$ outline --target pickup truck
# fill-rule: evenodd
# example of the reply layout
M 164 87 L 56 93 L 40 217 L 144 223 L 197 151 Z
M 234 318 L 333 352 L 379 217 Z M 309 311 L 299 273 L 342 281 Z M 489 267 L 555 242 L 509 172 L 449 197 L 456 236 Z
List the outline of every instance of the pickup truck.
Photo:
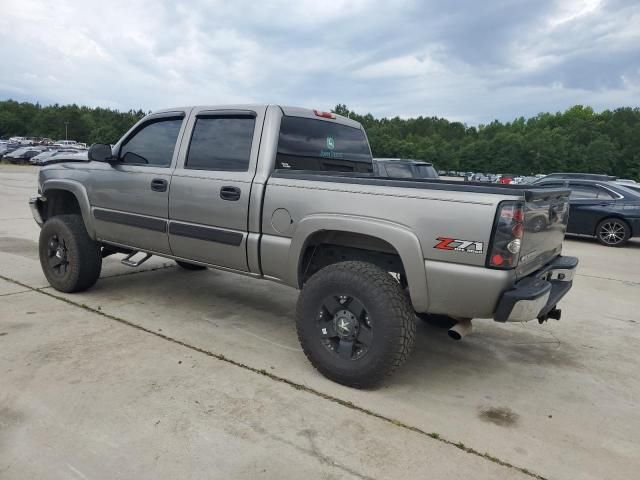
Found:
M 129 130 L 116 145 L 93 144 L 86 159 L 61 159 L 40 169 L 38 194 L 29 199 L 33 214 L 40 227 L 39 254 L 43 271 L 51 286 L 66 293 L 89 289 L 99 278 L 103 257 L 125 253 L 124 263 L 135 268 L 153 254 L 173 259 L 186 270 L 215 268 L 284 284 L 300 290 L 295 315 L 298 336 L 307 359 L 326 377 L 343 384 L 360 388 L 376 386 L 407 359 L 415 344 L 416 316 L 427 320 L 437 314 L 452 320 L 451 337 L 459 339 L 470 331 L 472 318 L 488 318 L 502 323 L 559 318 L 558 302 L 571 288 L 578 259 L 560 255 L 568 217 L 568 190 L 561 189 L 378 177 L 372 173 L 372 155 L 365 132 L 359 122 L 328 112 L 272 105 L 235 105 L 176 108 L 149 114 Z

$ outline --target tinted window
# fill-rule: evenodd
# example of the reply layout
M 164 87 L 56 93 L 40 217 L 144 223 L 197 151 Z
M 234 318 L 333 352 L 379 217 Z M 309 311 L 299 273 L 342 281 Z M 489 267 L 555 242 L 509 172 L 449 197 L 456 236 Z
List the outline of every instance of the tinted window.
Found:
M 615 199 L 615 196 L 605 189 L 599 188 L 598 191 L 598 199 L 606 199 L 604 200 L 611 199 Z
M 415 165 L 415 167 L 417 171 L 417 176 L 420 178 L 438 178 L 438 174 L 432 165 L 423 165 L 417 164 L 419 165 Z
M 361 129 L 326 121 L 298 117 L 284 116 L 282 119 L 278 146 L 277 163 L 277 168 L 283 169 L 321 171 L 368 172 L 372 172 L 372 159 L 370 150 L 364 133 Z
M 410 178 L 414 176 L 412 172 L 409 164 L 403 164 L 386 163 L 384 166 L 388 177 L 397 178 Z
M 570 185 L 571 193 L 570 198 L 577 199 L 586 199 L 607 198 L 605 194 L 607 193 L 594 186 L 582 185 Z M 612 198 L 609 195 L 608 198 Z
M 254 116 L 220 116 L 218 117 L 199 117 L 196 122 L 191 140 L 186 164 L 186 168 L 191 169 L 227 171 L 248 171 L 255 121 Z
M 182 122 L 182 118 L 173 118 L 169 119 L 165 119 L 146 124 L 145 126 L 126 141 L 121 148 L 119 156 L 121 162 L 129 164 L 157 166 L 166 167 L 170 165 L 173 155 L 178 135 Z

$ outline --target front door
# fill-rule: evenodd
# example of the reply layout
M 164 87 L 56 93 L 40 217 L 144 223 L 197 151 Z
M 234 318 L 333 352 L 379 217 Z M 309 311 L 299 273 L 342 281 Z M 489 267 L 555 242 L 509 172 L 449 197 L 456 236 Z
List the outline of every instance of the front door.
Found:
M 182 152 L 172 179 L 169 203 L 169 241 L 173 255 L 214 265 L 244 271 L 248 270 L 246 245 L 247 239 L 250 190 L 255 172 L 260 135 L 265 112 L 264 108 L 252 110 L 224 108 L 219 110 L 195 109 L 190 119 L 186 134 L 190 139 L 188 149 Z
M 160 253 L 170 253 L 167 231 L 169 190 L 172 170 L 177 154 L 177 146 L 183 127 L 185 112 L 173 112 L 152 117 L 135 128 L 115 149 L 116 161 L 110 164 L 104 164 L 95 169 L 87 182 L 97 237 L 101 240 Z

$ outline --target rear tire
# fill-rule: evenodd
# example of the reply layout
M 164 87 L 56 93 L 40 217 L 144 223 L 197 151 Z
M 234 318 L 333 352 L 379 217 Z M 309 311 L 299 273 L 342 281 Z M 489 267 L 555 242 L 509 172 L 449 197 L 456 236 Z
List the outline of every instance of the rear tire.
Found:
M 603 245 L 611 247 L 620 247 L 626 244 L 631 236 L 631 229 L 627 222 L 618 218 L 612 217 L 601 221 L 596 228 L 596 239 Z
M 304 286 L 297 302 L 296 323 L 299 340 L 305 354 L 313 366 L 327 378 L 350 387 L 367 388 L 376 386 L 406 361 L 414 347 L 416 330 L 414 311 L 408 298 L 397 281 L 386 271 L 374 265 L 356 261 L 348 261 L 327 266 L 313 275 Z
M 45 222 L 41 230 L 39 240 L 39 256 L 43 272 L 51 286 L 61 292 L 69 293 L 83 291 L 93 286 L 99 278 L 102 264 L 102 258 L 99 244 L 90 238 L 80 215 L 61 215 L 52 217 Z
M 176 260 L 177 265 L 186 270 L 190 270 L 195 271 L 200 270 L 204 270 L 208 267 L 201 265 L 195 264 L 187 262 L 181 261 Z

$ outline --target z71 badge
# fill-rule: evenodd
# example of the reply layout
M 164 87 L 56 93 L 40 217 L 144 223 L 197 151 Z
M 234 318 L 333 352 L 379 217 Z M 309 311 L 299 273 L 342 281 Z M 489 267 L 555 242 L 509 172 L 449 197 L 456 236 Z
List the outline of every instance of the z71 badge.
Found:
M 483 242 L 473 241 L 444 237 L 437 237 L 438 243 L 433 247 L 442 250 L 457 251 L 478 254 L 482 254 L 484 250 L 484 246 Z

